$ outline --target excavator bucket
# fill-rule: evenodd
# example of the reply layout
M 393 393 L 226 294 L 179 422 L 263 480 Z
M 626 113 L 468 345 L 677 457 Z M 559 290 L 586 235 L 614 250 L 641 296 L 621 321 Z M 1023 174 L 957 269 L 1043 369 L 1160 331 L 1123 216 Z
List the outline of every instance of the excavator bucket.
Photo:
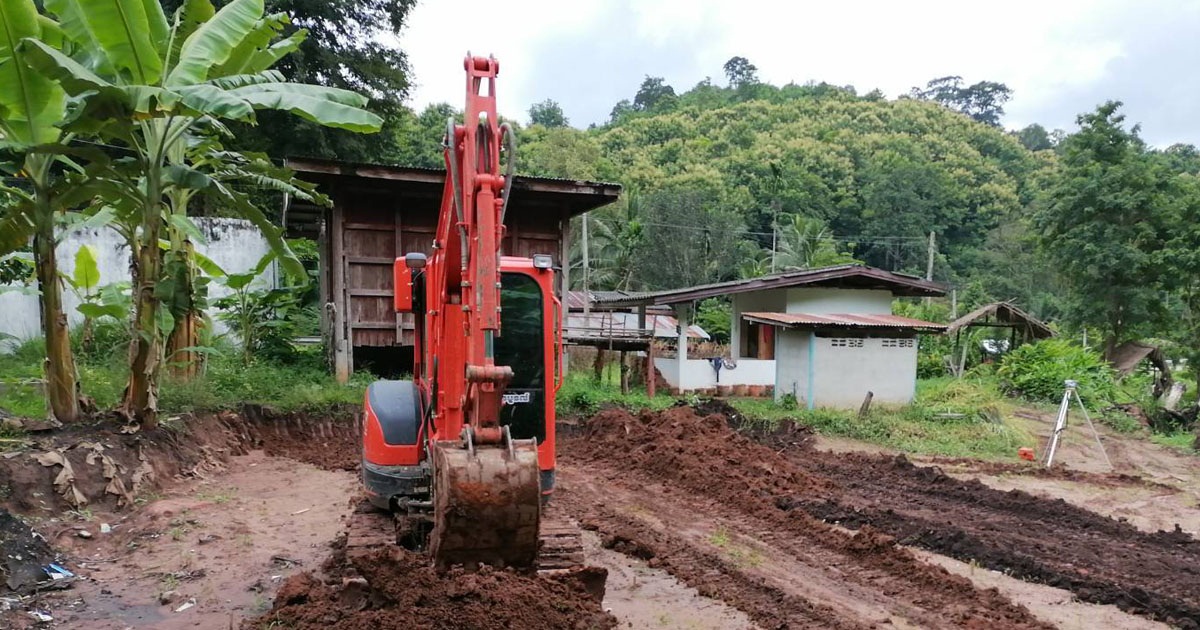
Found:
M 541 508 L 537 447 L 533 440 L 509 440 L 507 444 L 467 447 L 457 441 L 436 441 L 432 447 L 433 472 L 434 527 L 430 537 L 430 550 L 436 566 L 446 567 L 458 564 L 473 568 L 481 564 L 504 567 L 533 568 L 537 562 Z

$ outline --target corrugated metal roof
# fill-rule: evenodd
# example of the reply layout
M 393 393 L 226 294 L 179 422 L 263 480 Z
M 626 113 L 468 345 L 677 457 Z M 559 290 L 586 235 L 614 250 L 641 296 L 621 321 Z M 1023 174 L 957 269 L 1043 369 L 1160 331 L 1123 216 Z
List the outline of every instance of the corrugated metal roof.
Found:
M 742 314 L 743 318 L 755 322 L 792 327 L 841 327 L 864 328 L 900 328 L 931 332 L 942 332 L 948 327 L 944 324 L 936 323 L 887 314 L 822 314 L 753 312 Z
M 592 305 L 599 301 L 610 300 L 628 296 L 628 292 L 618 291 L 598 291 L 594 290 L 589 292 L 577 291 L 568 291 L 566 297 L 566 306 L 571 310 L 580 310 L 584 309 L 586 300 L 585 295 L 590 294 Z
M 567 315 L 564 327 L 564 335 L 568 338 L 623 338 L 644 336 L 644 332 L 638 328 L 638 314 L 618 311 L 616 312 L 592 312 L 585 317 L 582 313 L 571 313 Z M 673 317 L 665 315 L 647 315 L 646 322 L 647 330 L 653 330 L 653 336 L 657 338 L 669 338 L 673 339 L 678 337 L 678 321 Z M 708 333 L 698 326 L 692 324 L 688 329 L 688 337 L 696 339 L 710 339 Z
M 630 296 L 630 292 L 617 290 L 599 291 L 594 290 L 587 293 L 591 296 L 591 308 L 605 310 L 629 308 L 620 306 L 614 307 L 609 305 L 608 302 Z M 568 291 L 565 300 L 568 310 L 575 311 L 584 311 L 586 299 L 584 291 Z M 660 306 L 649 306 L 648 312 L 670 313 L 670 308 L 667 304 Z
M 422 173 L 444 177 L 445 169 L 420 166 L 410 166 L 393 163 L 380 163 L 352 162 L 323 158 L 294 155 L 286 158 L 285 163 L 295 170 L 302 172 L 313 172 L 312 167 L 317 165 L 350 169 L 387 169 L 399 172 Z M 520 180 L 567 183 L 583 186 L 596 187 L 609 187 L 622 188 L 621 184 L 613 182 L 593 181 L 570 178 L 563 178 L 517 174 L 516 177 Z M 332 170 L 319 170 L 315 172 L 327 172 L 333 174 Z
M 630 293 L 625 296 L 606 299 L 597 299 L 595 303 L 613 306 L 634 306 L 642 304 L 670 304 L 695 301 L 711 297 L 762 290 L 808 285 L 829 284 L 858 284 L 860 288 L 885 288 L 897 295 L 908 296 L 941 296 L 947 292 L 946 285 L 914 276 L 861 265 L 849 264 L 812 269 L 793 271 L 753 278 L 651 292 Z

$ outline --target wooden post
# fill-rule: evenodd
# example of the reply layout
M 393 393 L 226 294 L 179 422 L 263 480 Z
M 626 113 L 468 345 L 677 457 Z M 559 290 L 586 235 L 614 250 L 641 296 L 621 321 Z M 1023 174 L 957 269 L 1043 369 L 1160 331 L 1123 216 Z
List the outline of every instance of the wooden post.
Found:
M 581 233 L 582 245 L 582 288 L 584 295 L 584 304 L 583 309 L 585 321 L 590 313 L 590 294 L 589 281 L 590 277 L 589 262 L 589 241 L 588 218 L 585 212 L 582 217 L 582 229 Z
M 340 384 L 348 383 L 352 367 L 352 360 L 350 342 L 347 331 L 348 327 L 349 313 L 345 279 L 346 265 L 344 246 L 343 208 L 336 204 L 332 210 L 332 231 L 330 235 L 332 246 L 331 272 L 333 307 L 331 317 L 333 324 L 334 362 L 335 378 Z
M 597 382 L 603 383 L 603 376 L 605 360 L 605 349 L 598 347 L 596 349 L 596 355 L 593 366 L 594 370 L 594 377 Z
M 646 365 L 647 381 L 647 389 L 649 397 L 654 398 L 656 391 L 656 374 L 654 360 L 654 343 L 652 338 L 647 348 Z
M 629 375 L 629 367 L 627 363 L 627 353 L 623 349 L 620 353 L 620 373 L 621 391 L 622 395 L 628 395 L 630 390 Z
M 569 247 L 570 243 L 570 217 L 563 216 L 560 220 L 561 229 L 558 254 L 558 266 L 560 270 L 559 297 L 562 310 L 561 317 L 563 329 L 566 326 L 570 312 L 570 307 L 567 300 L 570 289 L 569 273 L 570 261 Z M 566 347 L 560 348 L 562 367 L 562 374 L 564 378 L 568 375 L 570 354 Z M 560 330 L 560 335 L 564 335 L 566 331 Z
M 869 412 L 870 407 L 873 399 L 873 391 L 868 391 L 860 408 L 858 412 L 858 417 L 861 418 L 865 417 Z
M 936 247 L 935 232 L 930 230 L 929 237 L 927 261 L 926 280 L 932 282 L 935 255 Z M 927 296 L 924 301 L 926 305 L 930 304 L 933 299 Z
M 927 262 L 927 271 L 925 279 L 931 281 L 933 276 L 933 271 L 936 248 L 936 240 L 935 232 L 931 231 L 929 234 L 929 238 Z

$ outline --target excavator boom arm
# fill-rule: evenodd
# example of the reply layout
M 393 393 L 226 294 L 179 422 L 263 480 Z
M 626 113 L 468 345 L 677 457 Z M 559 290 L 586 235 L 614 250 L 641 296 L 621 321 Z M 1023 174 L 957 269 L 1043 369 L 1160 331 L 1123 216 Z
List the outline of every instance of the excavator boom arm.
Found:
M 504 388 L 513 375 L 510 366 L 495 366 L 494 341 L 500 329 L 500 255 L 504 232 L 503 218 L 512 173 L 501 174 L 501 145 L 512 143 L 511 130 L 497 119 L 495 84 L 500 64 L 493 58 L 468 56 L 464 61 L 467 95 L 462 126 L 448 123 L 445 156 L 450 184 L 446 187 L 439 222 L 438 234 L 447 256 L 457 255 L 457 269 L 452 259 L 443 259 L 444 273 L 439 293 L 448 301 L 462 305 L 464 338 L 461 344 L 447 339 L 441 358 L 452 371 L 461 373 L 466 380 L 462 425 L 470 430 L 477 443 L 498 443 L 502 438 L 498 417 Z

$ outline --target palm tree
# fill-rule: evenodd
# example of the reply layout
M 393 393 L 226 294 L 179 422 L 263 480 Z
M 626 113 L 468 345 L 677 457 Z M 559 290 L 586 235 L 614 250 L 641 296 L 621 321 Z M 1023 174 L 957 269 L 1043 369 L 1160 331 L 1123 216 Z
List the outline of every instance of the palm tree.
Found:
M 781 271 L 807 269 L 854 262 L 853 256 L 839 250 L 832 233 L 823 221 L 793 213 L 783 224 L 780 231 L 779 250 L 776 261 L 776 268 Z
M 632 288 L 635 275 L 646 253 L 642 248 L 645 234 L 641 216 L 641 200 L 636 192 L 631 192 L 616 213 L 598 216 L 594 222 L 593 257 L 595 268 L 591 276 L 597 286 L 626 291 Z

